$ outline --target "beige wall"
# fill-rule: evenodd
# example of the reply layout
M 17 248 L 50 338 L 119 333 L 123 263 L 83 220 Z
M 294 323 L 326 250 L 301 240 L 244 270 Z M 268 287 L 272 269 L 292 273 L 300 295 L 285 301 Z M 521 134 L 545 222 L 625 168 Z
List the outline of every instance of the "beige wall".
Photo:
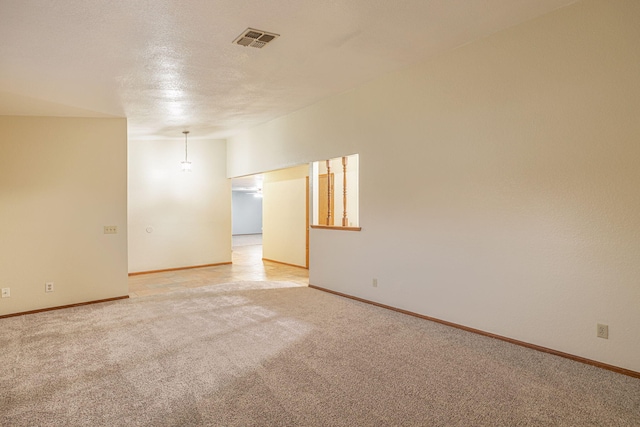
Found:
M 310 279 L 312 284 L 640 372 L 640 309 L 640 214 L 640 48 L 640 2 L 633 0 L 609 2 L 596 0 L 580 2 L 465 46 L 454 51 L 242 133 L 229 141 L 228 175 L 235 176 L 354 153 L 360 153 L 360 233 L 312 229 Z M 609 324 L 609 340 L 596 338 L 597 322 Z M 372 287 L 372 278 L 378 278 L 378 288 Z
M 308 175 L 309 167 L 306 165 L 297 167 L 265 173 L 263 185 L 263 258 L 304 267 L 306 263 L 306 179 Z
M 127 272 L 127 173 L 126 166 L 127 144 L 126 119 L 56 118 L 0 116 L 0 288 L 11 288 L 11 298 L 0 299 L 0 315 L 128 295 Z M 118 235 L 105 235 L 102 228 L 106 225 L 118 226 Z M 50 281 L 54 282 L 54 292 L 44 293 L 44 284 Z
M 184 138 L 174 140 L 144 141 L 130 141 L 129 146 L 129 272 L 138 272 L 227 262 L 231 261 L 231 183 L 226 177 L 226 142 L 222 140 L 203 140 L 188 138 L 189 159 L 192 163 L 192 172 L 182 172 L 180 162 L 184 157 Z

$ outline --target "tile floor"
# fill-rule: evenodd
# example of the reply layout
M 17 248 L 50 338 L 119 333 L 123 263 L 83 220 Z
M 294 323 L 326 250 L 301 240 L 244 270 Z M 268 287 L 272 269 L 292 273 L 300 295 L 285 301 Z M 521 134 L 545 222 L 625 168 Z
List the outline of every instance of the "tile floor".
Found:
M 139 275 L 129 277 L 129 296 L 132 298 L 170 292 L 181 289 L 212 285 L 238 281 L 288 281 L 308 285 L 308 270 L 303 268 L 289 266 L 262 260 L 262 245 L 233 246 L 232 258 L 233 264 L 229 265 L 216 266 Z

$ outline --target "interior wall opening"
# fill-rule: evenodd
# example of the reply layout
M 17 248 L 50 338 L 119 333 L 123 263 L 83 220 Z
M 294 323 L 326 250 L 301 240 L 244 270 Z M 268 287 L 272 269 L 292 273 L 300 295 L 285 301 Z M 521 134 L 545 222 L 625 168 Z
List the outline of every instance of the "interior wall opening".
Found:
M 236 258 L 241 258 L 245 261 L 251 260 L 255 263 L 270 265 L 274 263 L 291 267 L 308 268 L 309 189 L 309 164 L 265 172 L 261 174 L 232 179 L 232 201 L 233 261 L 236 265 Z M 261 206 L 261 222 L 256 218 L 258 210 L 257 206 Z M 247 253 L 247 258 L 241 255 Z

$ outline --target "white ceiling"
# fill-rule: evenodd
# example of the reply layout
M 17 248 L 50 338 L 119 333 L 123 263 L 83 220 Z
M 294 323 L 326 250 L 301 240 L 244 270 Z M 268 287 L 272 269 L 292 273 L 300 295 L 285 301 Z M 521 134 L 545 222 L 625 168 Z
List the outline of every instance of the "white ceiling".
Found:
M 569 4 L 576 0 L 232 0 L 0 0 L 0 115 L 110 116 L 128 117 L 130 139 L 181 138 L 181 130 L 191 130 L 190 138 L 222 137 L 299 109 L 328 96 L 348 90 L 377 77 Z M 248 26 L 282 35 L 263 49 L 237 46 L 231 43 Z

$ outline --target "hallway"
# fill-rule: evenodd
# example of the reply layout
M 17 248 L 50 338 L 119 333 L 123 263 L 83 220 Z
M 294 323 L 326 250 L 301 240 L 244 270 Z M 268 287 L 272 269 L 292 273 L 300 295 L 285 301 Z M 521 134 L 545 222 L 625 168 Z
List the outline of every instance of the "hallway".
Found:
M 303 268 L 285 265 L 268 261 L 262 261 L 262 244 L 242 244 L 252 242 L 243 241 L 237 242 L 234 238 L 234 245 L 232 255 L 233 264 L 145 274 L 132 276 L 129 277 L 129 296 L 133 298 L 171 292 L 183 289 L 233 282 L 246 281 L 286 281 L 308 285 L 308 270 Z

